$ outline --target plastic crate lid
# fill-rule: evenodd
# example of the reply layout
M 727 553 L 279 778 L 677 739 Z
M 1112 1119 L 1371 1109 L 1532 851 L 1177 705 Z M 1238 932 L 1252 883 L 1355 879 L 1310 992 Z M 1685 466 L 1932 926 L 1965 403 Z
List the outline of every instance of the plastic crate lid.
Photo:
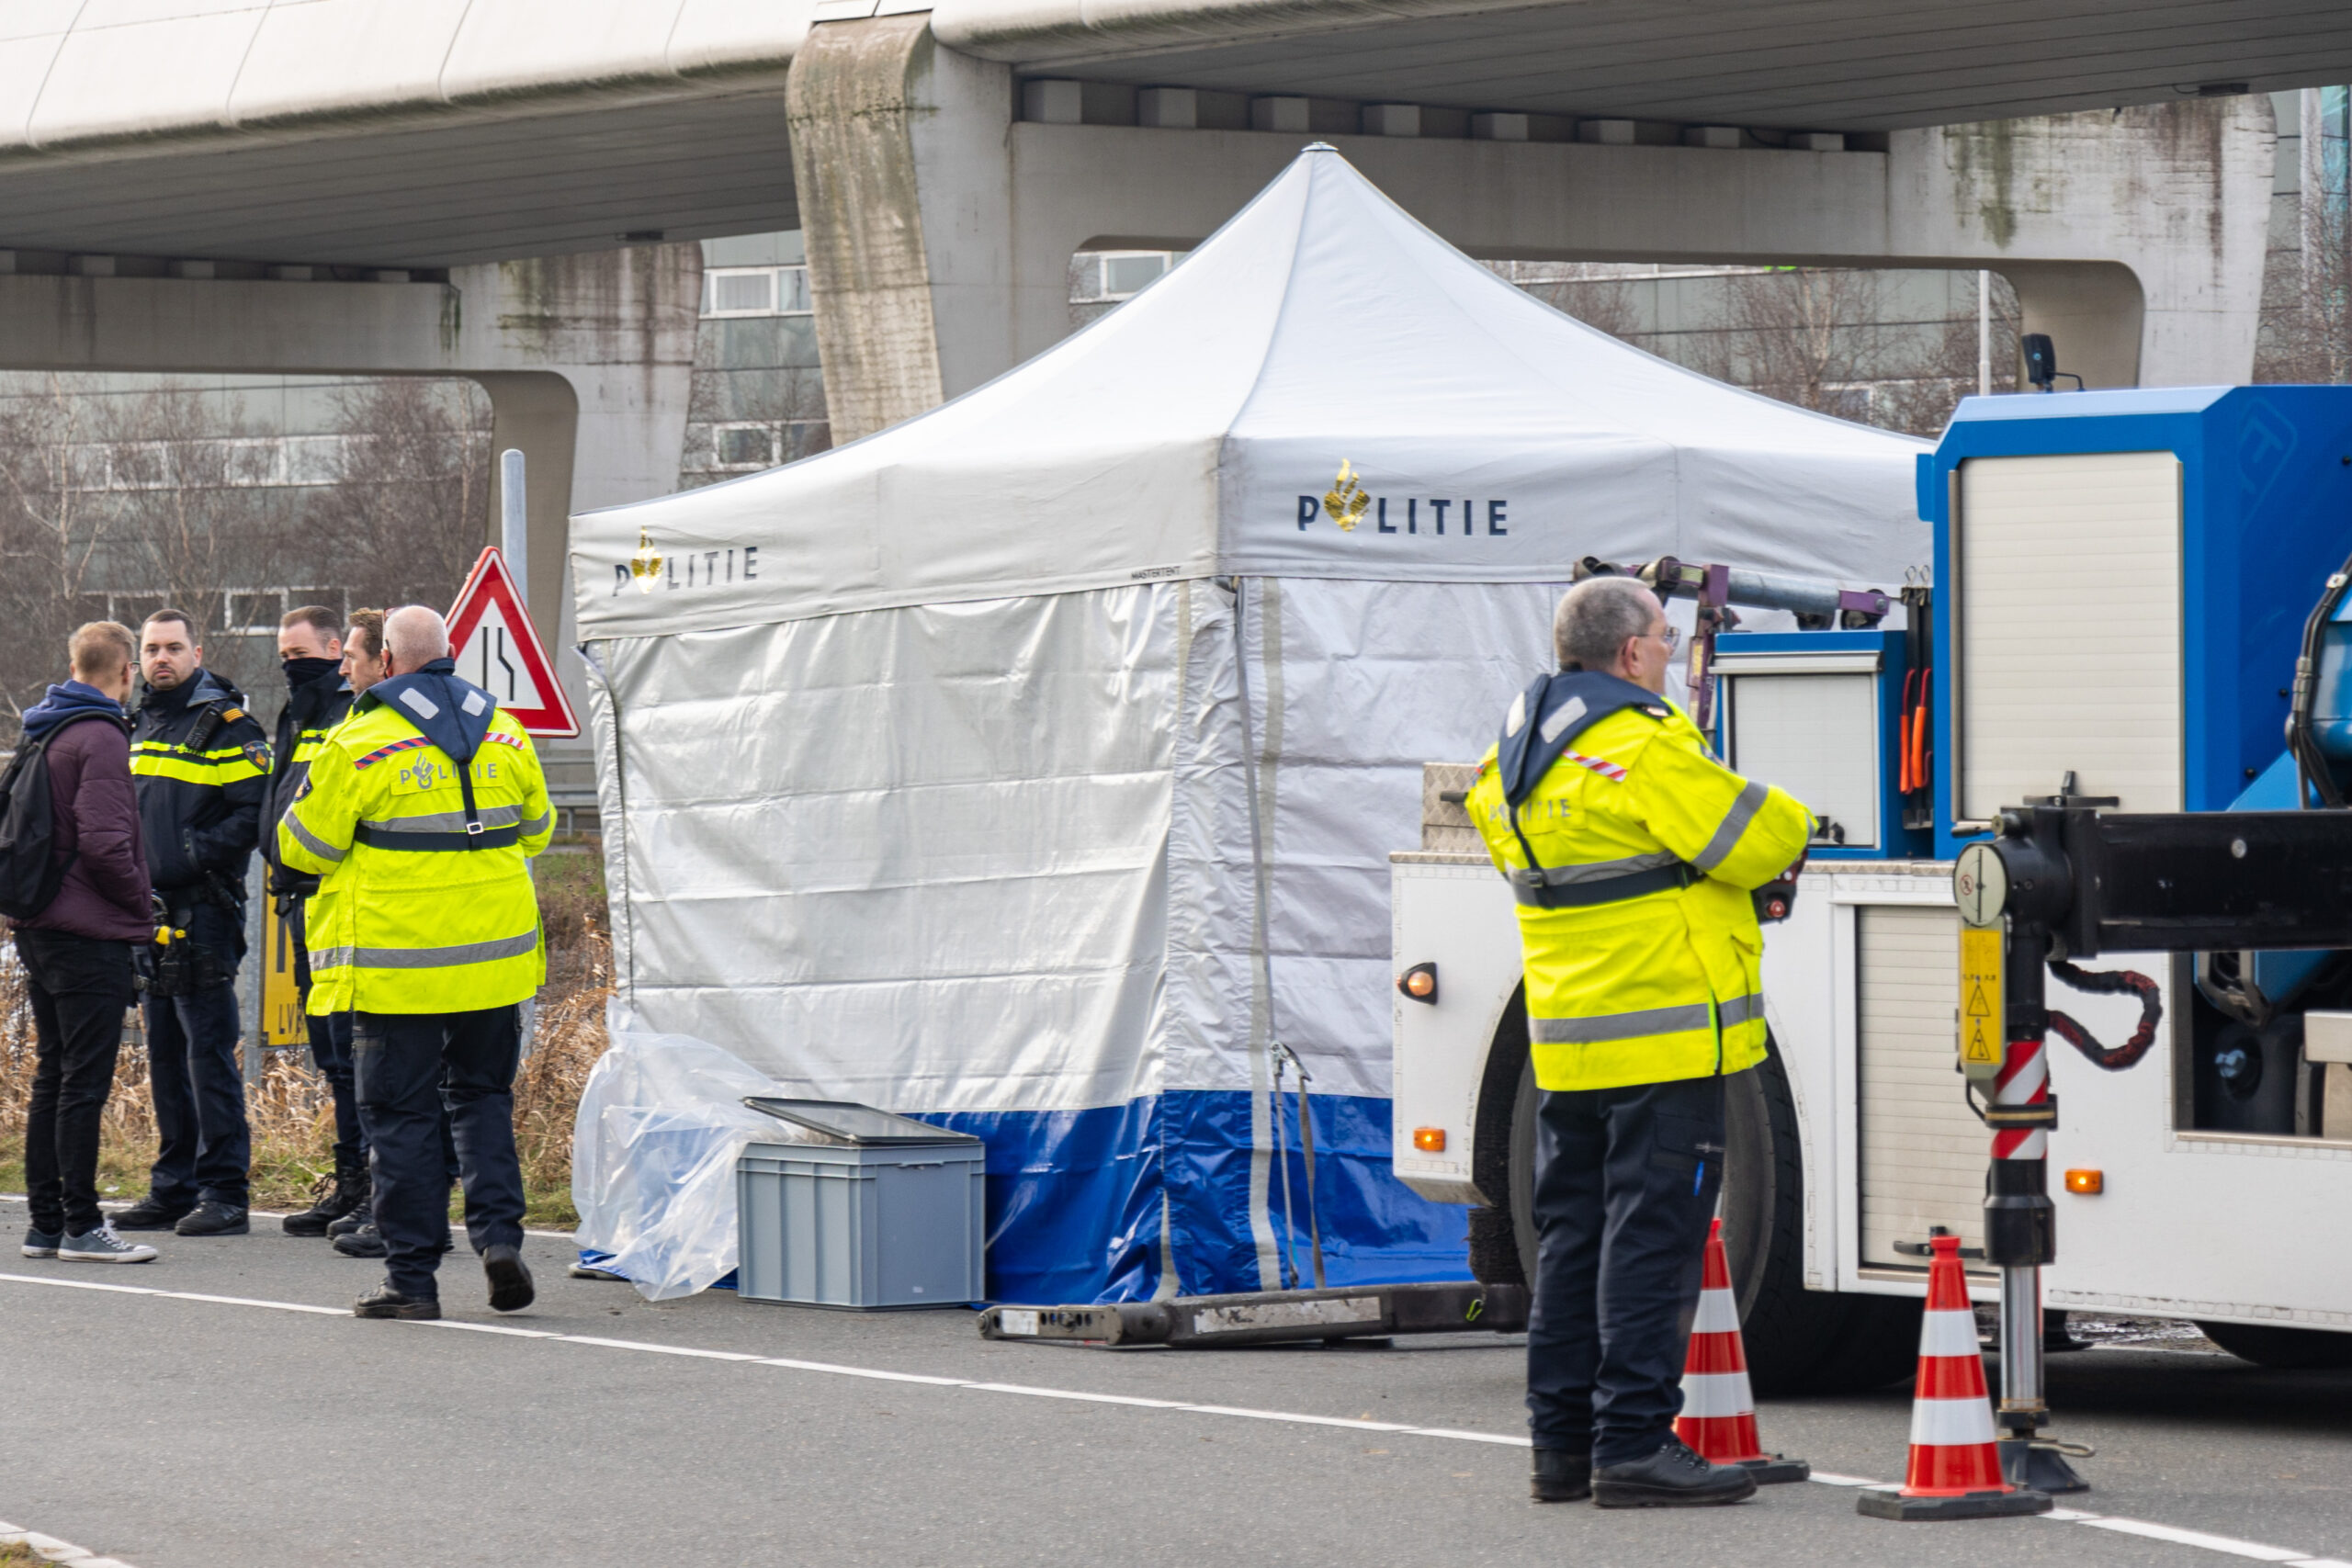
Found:
M 980 1138 L 858 1103 L 753 1096 L 743 1098 L 741 1104 L 787 1122 L 806 1136 L 801 1140 L 850 1146 L 978 1145 Z

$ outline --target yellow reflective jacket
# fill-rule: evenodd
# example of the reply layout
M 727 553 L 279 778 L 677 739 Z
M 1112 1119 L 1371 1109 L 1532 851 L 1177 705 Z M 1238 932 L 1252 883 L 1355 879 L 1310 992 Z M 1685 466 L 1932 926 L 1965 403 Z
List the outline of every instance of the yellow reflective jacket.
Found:
M 400 1014 L 469 1011 L 508 1005 L 527 998 L 545 979 L 545 961 L 529 862 L 551 838 L 552 814 L 534 745 L 513 716 L 437 662 L 420 674 L 383 682 L 358 699 L 350 716 L 321 739 L 302 791 L 277 825 L 281 863 L 322 879 L 307 904 L 305 933 L 313 981 L 307 1011 L 319 1015 L 352 1010 Z M 470 831 L 453 753 L 469 741 L 476 833 Z M 485 707 L 461 735 L 448 725 L 477 696 Z M 410 693 L 433 712 L 423 725 L 397 704 Z
M 1747 780 L 1714 761 L 1702 735 L 1680 711 L 1660 698 L 1663 719 L 1645 708 L 1623 708 L 1579 734 L 1519 807 L 1519 827 L 1554 880 L 1617 874 L 1682 862 L 1698 874 L 1687 884 L 1614 902 L 1563 909 L 1519 905 L 1532 1058 L 1537 1084 L 1547 1090 L 1579 1090 L 1670 1081 L 1742 1070 L 1763 1059 L 1766 1035 L 1759 977 L 1761 934 L 1748 894 L 1796 862 L 1813 831 L 1810 814 L 1785 792 Z M 1495 749 L 1488 749 L 1465 805 L 1496 864 L 1506 874 L 1527 864 L 1506 808 Z

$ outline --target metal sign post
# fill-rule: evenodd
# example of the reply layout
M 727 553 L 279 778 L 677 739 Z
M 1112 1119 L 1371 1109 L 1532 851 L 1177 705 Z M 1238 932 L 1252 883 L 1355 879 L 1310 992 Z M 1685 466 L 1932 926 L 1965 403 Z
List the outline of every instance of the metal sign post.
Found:
M 522 450 L 510 448 L 501 454 L 502 553 L 526 602 L 530 583 L 527 566 L 528 528 L 527 525 L 526 457 Z

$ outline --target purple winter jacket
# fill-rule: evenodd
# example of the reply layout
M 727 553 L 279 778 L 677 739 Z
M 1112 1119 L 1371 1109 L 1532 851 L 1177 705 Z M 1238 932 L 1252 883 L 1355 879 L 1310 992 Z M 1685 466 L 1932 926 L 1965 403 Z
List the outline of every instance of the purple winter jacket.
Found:
M 62 931 L 90 938 L 145 944 L 153 939 L 149 878 L 141 838 L 138 807 L 129 766 L 129 738 L 123 726 L 99 717 L 73 722 L 55 733 L 46 752 L 52 802 L 54 853 L 73 856 L 56 898 L 34 919 L 12 921 L 16 927 Z M 81 708 L 103 694 L 78 682 L 50 689 L 52 700 L 63 692 L 70 705 Z M 28 728 L 42 706 L 27 713 Z

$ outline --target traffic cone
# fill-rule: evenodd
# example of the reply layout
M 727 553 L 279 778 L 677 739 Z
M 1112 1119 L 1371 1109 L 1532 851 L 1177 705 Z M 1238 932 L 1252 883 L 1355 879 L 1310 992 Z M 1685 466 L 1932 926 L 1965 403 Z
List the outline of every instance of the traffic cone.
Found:
M 1968 1299 L 1957 1236 L 1947 1234 L 1931 1237 L 1932 1255 L 1916 1388 L 1906 1481 L 1902 1487 L 1871 1487 L 1857 1493 L 1858 1513 L 1900 1520 L 1973 1518 L 2047 1512 L 2053 1505 L 2046 1494 L 2010 1486 L 2003 1478 L 1973 1309 Z
M 1761 1451 L 1736 1303 L 1729 1279 L 1719 1219 L 1713 1221 L 1704 1251 L 1702 1286 L 1682 1376 L 1683 1408 L 1674 1426 L 1677 1438 L 1712 1463 L 1747 1467 L 1759 1484 L 1809 1480 L 1809 1463 Z

